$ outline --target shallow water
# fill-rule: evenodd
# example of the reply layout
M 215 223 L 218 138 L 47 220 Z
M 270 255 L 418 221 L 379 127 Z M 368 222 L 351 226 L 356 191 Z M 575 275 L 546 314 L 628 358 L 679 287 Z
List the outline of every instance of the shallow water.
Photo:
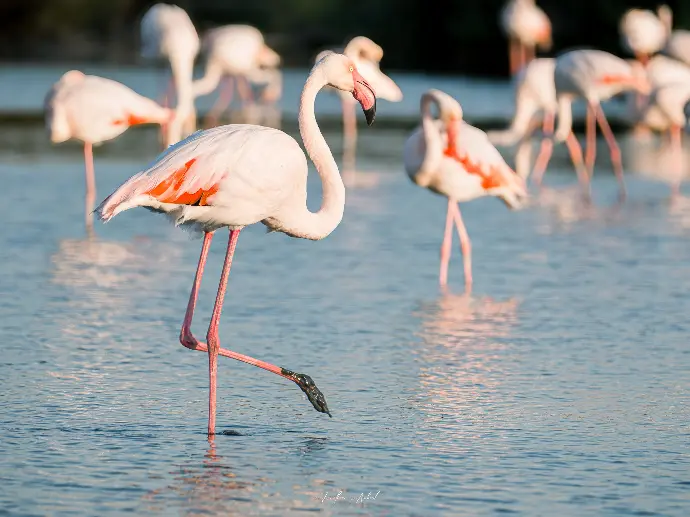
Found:
M 413 186 L 402 172 L 399 153 L 405 134 L 374 129 L 362 145 L 358 164 L 376 180 L 367 188 L 349 190 L 345 220 L 332 236 L 321 242 L 300 241 L 252 227 L 241 233 L 220 330 L 222 345 L 311 375 L 326 396 L 334 418 L 316 412 L 296 387 L 266 372 L 222 358 L 219 369 L 218 431 L 229 433 L 207 442 L 207 357 L 181 347 L 177 340 L 201 242 L 144 210 L 132 210 L 97 228 L 97 240 L 85 240 L 82 220 L 83 166 L 78 145 L 48 146 L 40 129 L 0 130 L 0 172 L 4 197 L 0 235 L 0 323 L 5 340 L 2 354 L 0 402 L 0 515 L 109 515 L 391 515 L 686 515 L 690 502 L 689 413 L 690 201 L 668 204 L 668 185 L 654 178 L 629 175 L 629 202 L 616 206 L 616 183 L 605 162 L 594 177 L 595 209 L 583 209 L 568 187 L 575 181 L 560 153 L 545 181 L 553 188 L 531 207 L 513 213 L 491 198 L 461 206 L 473 244 L 475 293 L 464 297 L 459 247 L 454 247 L 448 294 L 437 289 L 438 255 L 445 213 L 445 200 Z M 99 200 L 155 156 L 155 132 L 131 130 L 116 142 L 95 151 Z M 213 302 L 227 234 L 219 230 L 211 251 L 193 329 L 203 337 Z M 310 206 L 319 206 L 319 180 L 310 176 Z M 626 159 L 642 149 L 627 142 Z M 337 153 L 339 134 L 326 134 Z

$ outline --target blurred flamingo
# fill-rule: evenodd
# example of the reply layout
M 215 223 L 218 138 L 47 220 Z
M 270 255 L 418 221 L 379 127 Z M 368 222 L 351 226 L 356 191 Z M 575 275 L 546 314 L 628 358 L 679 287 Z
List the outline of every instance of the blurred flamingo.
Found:
M 194 97 L 210 94 L 225 77 L 225 82 L 218 99 L 209 114 L 210 121 L 215 122 L 232 100 L 233 90 L 233 77 L 237 82 L 237 88 L 243 102 L 247 104 L 253 100 L 250 81 L 268 82 L 265 100 L 274 102 L 278 100 L 282 92 L 282 77 L 277 69 L 281 60 L 279 55 L 272 49 L 266 45 L 262 33 L 254 27 L 246 25 L 228 25 L 211 30 L 204 37 L 203 46 L 206 57 L 206 66 L 204 76 L 193 84 Z
M 615 175 L 619 182 L 621 199 L 625 199 L 626 193 L 620 150 L 600 103 L 621 92 L 635 90 L 647 96 L 651 88 L 643 66 L 636 61 L 628 62 L 609 53 L 597 50 L 574 50 L 563 54 L 556 59 L 555 80 L 558 104 L 558 127 L 553 135 L 545 136 L 558 142 L 566 142 L 580 182 L 588 198 L 590 193 L 590 179 L 593 172 L 596 149 L 596 128 L 597 120 L 609 147 Z M 587 103 L 586 138 L 586 156 L 583 162 L 582 150 L 572 130 L 572 101 L 582 97 Z M 535 169 L 533 180 L 538 186 L 551 156 L 551 148 L 548 148 L 547 154 Z
M 537 58 L 525 66 L 514 78 L 515 100 L 516 109 L 511 125 L 508 129 L 499 131 L 491 131 L 486 134 L 494 145 L 507 146 L 519 145 L 516 157 L 516 171 L 520 177 L 526 180 L 530 172 L 530 164 L 531 140 L 535 127 L 534 121 L 541 112 L 542 116 L 542 129 L 544 135 L 553 133 L 557 108 L 556 92 L 554 79 L 555 59 L 551 58 Z M 543 139 L 539 156 L 536 163 L 539 164 L 546 159 L 553 144 L 550 139 Z
M 509 0 L 500 13 L 500 24 L 504 32 L 509 37 L 509 50 L 510 72 L 514 76 L 519 70 L 533 59 L 535 54 L 535 46 L 548 51 L 552 44 L 552 34 L 551 23 L 547 15 L 536 5 L 535 0 Z
M 196 124 L 196 114 L 192 92 L 192 84 L 194 60 L 199 50 L 199 38 L 195 28 L 186 11 L 175 5 L 159 3 L 154 5 L 146 12 L 141 21 L 141 53 L 143 57 L 151 59 L 161 57 L 168 59 L 170 63 L 175 94 L 177 98 L 175 115 L 168 128 L 164 130 L 164 141 L 166 146 L 174 143 L 195 130 Z M 167 105 L 168 93 L 166 93 L 163 105 Z
M 685 80 L 662 85 L 655 88 L 652 92 L 647 107 L 647 111 L 643 115 L 643 119 L 648 119 L 652 113 L 656 128 L 670 131 L 674 178 L 672 185 L 672 197 L 677 197 L 680 193 L 680 187 L 683 171 L 682 136 L 683 129 L 688 125 L 690 113 L 690 81 Z
M 208 353 L 210 380 L 208 434 L 213 435 L 215 430 L 217 358 L 219 354 L 265 369 L 294 382 L 303 390 L 316 410 L 330 415 L 325 399 L 311 378 L 220 347 L 218 325 L 233 256 L 241 228 L 261 221 L 271 231 L 279 231 L 294 237 L 316 240 L 325 238 L 339 225 L 344 212 L 345 190 L 335 161 L 315 119 L 314 104 L 317 93 L 327 85 L 349 92 L 361 103 L 368 122 L 372 123 L 375 115 L 376 99 L 371 88 L 358 72 L 352 60 L 343 55 L 329 53 L 313 67 L 302 92 L 299 113 L 299 125 L 303 143 L 322 180 L 323 196 L 321 208 L 313 214 L 306 206 L 307 162 L 300 146 L 293 138 L 278 130 L 254 125 L 228 125 L 197 132 L 162 153 L 151 167 L 128 180 L 98 207 L 101 219 L 107 221 L 122 211 L 139 206 L 167 214 L 177 224 L 191 225 L 204 232 L 203 246 L 180 337 L 181 343 L 188 348 Z M 214 231 L 223 227 L 230 228 L 230 236 L 216 300 L 207 335 L 208 345 L 197 340 L 191 332 L 191 324 L 204 266 Z
M 448 204 L 444 237 L 441 252 L 439 282 L 441 286 L 447 285 L 447 276 L 452 244 L 452 227 L 455 222 L 459 236 L 463 255 L 466 292 L 472 292 L 471 244 L 457 203 L 485 196 L 497 196 L 510 208 L 516 208 L 527 195 L 524 183 L 505 162 L 498 151 L 489 141 L 486 133 L 464 122 L 462 109 L 457 101 L 442 91 L 432 89 L 424 93 L 421 98 L 422 123 L 410 136 L 404 145 L 404 160 L 406 172 L 414 183 L 448 198 Z M 434 120 L 431 113 L 431 104 L 437 105 L 440 119 Z
M 633 54 L 645 66 L 651 57 L 664 48 L 671 31 L 671 12 L 667 5 L 659 6 L 656 14 L 649 10 L 631 9 L 626 12 L 621 19 L 619 29 L 623 46 Z
M 67 71 L 48 93 L 44 101 L 45 121 L 52 143 L 60 143 L 72 138 L 83 141 L 86 173 L 85 218 L 87 229 L 92 230 L 92 213 L 96 193 L 92 146 L 117 137 L 133 125 L 149 123 L 166 124 L 173 116 L 171 110 L 162 107 L 152 100 L 138 94 L 122 84 L 112 80 L 84 74 L 78 70 Z
M 343 51 L 355 64 L 362 75 L 375 90 L 378 98 L 393 102 L 400 102 L 404 96 L 397 84 L 380 70 L 379 64 L 383 56 L 383 49 L 369 38 L 362 36 L 357 36 L 350 40 Z M 354 183 L 356 176 L 356 154 L 357 128 L 355 104 L 350 96 L 341 91 L 339 94 L 342 102 L 343 118 L 343 175 L 346 183 Z M 317 56 L 316 61 L 320 60 L 326 51 Z

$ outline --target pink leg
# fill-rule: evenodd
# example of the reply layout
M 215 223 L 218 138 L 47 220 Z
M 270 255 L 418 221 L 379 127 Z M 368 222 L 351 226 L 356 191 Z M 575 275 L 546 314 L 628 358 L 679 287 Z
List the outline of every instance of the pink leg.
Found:
M 93 219 L 92 215 L 96 195 L 94 167 L 93 161 L 92 144 L 90 143 L 85 143 L 84 146 L 85 170 L 86 189 L 85 200 L 85 221 L 87 230 L 90 234 L 93 230 Z
M 622 162 L 620 149 L 618 145 L 601 106 L 596 106 L 596 112 L 597 118 L 610 150 L 611 158 L 615 174 L 620 186 L 619 198 L 623 201 L 626 197 L 626 190 L 623 172 Z
M 518 72 L 519 68 L 519 50 L 517 46 L 517 42 L 511 37 L 509 37 L 509 59 L 510 73 L 512 77 Z
M 596 154 L 596 107 L 588 103 L 587 107 L 586 122 L 586 141 L 585 162 L 585 166 L 591 179 L 593 173 Z
M 552 155 L 553 147 L 553 143 L 554 123 L 555 117 L 554 113 L 549 112 L 544 114 L 543 127 L 543 137 L 540 152 L 535 163 L 533 175 L 533 181 L 537 186 L 541 185 L 542 178 Z
M 356 112 L 355 104 L 346 100 L 342 100 L 343 120 L 343 175 L 353 180 L 355 173 L 357 130 Z
M 441 258 L 440 265 L 439 282 L 441 286 L 447 285 L 448 269 L 451 254 L 452 240 L 452 226 L 454 213 L 453 209 L 454 201 L 449 198 L 448 203 L 446 223 L 444 234 L 444 237 L 441 248 Z
M 253 94 L 251 86 L 249 81 L 246 77 L 242 76 L 243 77 L 237 77 L 237 87 L 239 95 L 244 105 L 251 104 L 254 102 Z
M 527 63 L 528 53 L 527 48 L 522 42 L 518 42 L 519 47 L 519 59 L 518 72 L 523 68 L 525 67 Z
M 471 293 L 473 283 L 472 272 L 471 243 L 462 218 L 460 210 L 456 202 L 452 204 L 453 216 L 457 229 L 460 240 L 463 257 L 464 272 L 465 278 L 465 288 L 467 294 Z
M 525 66 L 531 62 L 535 57 L 535 47 L 533 46 L 529 46 L 531 47 L 524 46 L 524 66 Z
M 219 347 L 218 326 L 222 304 L 234 252 L 239 234 L 239 229 L 231 233 L 215 306 L 207 338 L 212 343 L 209 355 L 209 372 L 210 384 L 209 407 L 209 435 L 213 435 L 215 430 L 215 400 L 217 365 L 217 356 L 219 355 L 240 361 L 266 370 L 281 376 L 296 383 L 307 396 L 316 410 L 330 415 L 325 399 L 323 395 L 308 375 L 300 374 L 242 354 L 225 349 Z M 203 352 L 209 352 L 209 347 L 194 337 L 191 331 L 191 325 L 194 311 L 198 296 L 198 292 L 213 234 L 207 232 L 204 237 L 200 258 L 183 325 L 180 336 L 180 341 L 186 348 Z
M 571 131 L 566 140 L 566 144 L 570 153 L 571 158 L 577 173 L 580 184 L 583 189 L 583 193 L 588 200 L 591 196 L 590 179 L 583 161 L 582 150 L 578 141 L 573 132 Z
M 164 92 L 161 104 L 162 107 L 166 108 L 172 105 L 172 98 L 174 94 L 174 83 L 171 77 L 167 82 L 167 86 Z M 160 138 L 163 145 L 164 150 L 165 146 L 166 137 L 169 125 L 169 122 L 164 122 L 166 123 L 161 124 L 161 129 Z
M 682 151 L 682 131 L 681 127 L 677 125 L 673 125 L 670 129 L 674 171 L 676 178 L 672 185 L 671 198 L 677 198 L 680 194 L 680 189 L 682 174 L 682 164 L 683 160 Z
M 232 102 L 234 84 L 233 77 L 225 77 L 221 86 L 218 98 L 207 115 L 207 127 L 215 126 L 225 110 Z

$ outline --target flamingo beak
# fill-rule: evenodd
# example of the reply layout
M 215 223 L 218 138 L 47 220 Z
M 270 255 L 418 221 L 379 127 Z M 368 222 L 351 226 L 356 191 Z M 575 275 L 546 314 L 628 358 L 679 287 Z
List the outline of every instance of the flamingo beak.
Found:
M 376 97 L 373 89 L 364 79 L 357 70 L 352 71 L 354 82 L 354 89 L 352 93 L 354 98 L 359 102 L 362 107 L 367 123 L 369 126 L 374 122 L 376 111 Z

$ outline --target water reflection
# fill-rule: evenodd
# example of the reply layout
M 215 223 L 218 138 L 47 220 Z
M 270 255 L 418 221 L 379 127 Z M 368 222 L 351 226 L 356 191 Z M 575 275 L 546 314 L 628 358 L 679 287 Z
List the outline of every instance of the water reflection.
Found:
M 251 503 L 254 508 L 262 503 L 255 498 L 256 484 L 251 482 L 238 480 L 233 468 L 223 457 L 217 454 L 215 440 L 209 440 L 209 447 L 201 464 L 192 464 L 182 465 L 170 474 L 174 476 L 171 484 L 163 488 L 153 490 L 146 494 L 143 499 L 147 504 L 149 512 L 164 512 L 172 506 L 182 506 L 184 511 L 193 514 L 224 515 L 246 515 L 246 510 L 241 503 Z
M 500 302 L 489 298 L 477 299 L 467 296 L 447 293 L 434 302 L 423 303 L 414 315 L 421 318 L 419 360 L 421 364 L 419 377 L 421 389 L 421 408 L 425 414 L 425 422 L 438 430 L 486 418 L 486 412 L 491 409 L 497 388 L 502 382 L 511 351 L 503 338 L 508 338 L 517 321 L 518 300 L 513 299 Z M 457 433 L 441 432 L 431 444 L 434 449 L 447 451 L 465 447 Z

